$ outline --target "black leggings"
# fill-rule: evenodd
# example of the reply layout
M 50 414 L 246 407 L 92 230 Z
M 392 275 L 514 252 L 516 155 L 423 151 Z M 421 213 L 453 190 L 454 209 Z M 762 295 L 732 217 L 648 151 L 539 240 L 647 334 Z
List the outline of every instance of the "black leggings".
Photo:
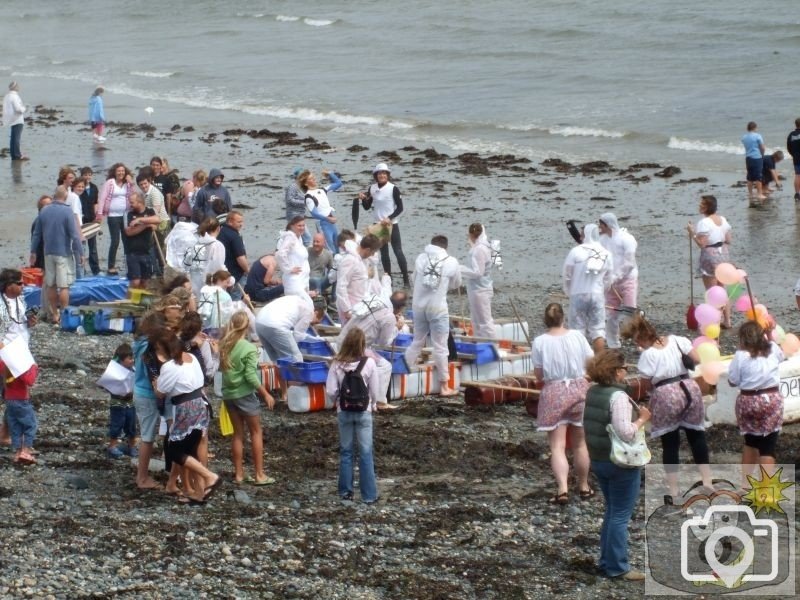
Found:
M 165 459 L 182 466 L 184 465 L 188 457 L 197 458 L 197 450 L 203 435 L 202 430 L 194 429 L 191 433 L 181 440 L 171 441 L 165 446 Z
M 744 445 L 750 447 L 757 449 L 761 456 L 766 456 L 775 457 L 775 451 L 778 439 L 779 432 L 773 432 L 765 436 L 748 434 L 744 435 Z
M 396 223 L 392 228 L 390 242 L 393 251 L 397 260 L 399 269 L 405 280 L 408 278 L 408 271 L 406 258 L 403 253 L 399 227 Z M 387 274 L 391 274 L 391 264 L 388 245 L 383 245 L 380 250 L 381 256 L 381 261 L 384 272 Z
M 667 433 L 661 436 L 662 449 L 663 453 L 662 462 L 665 465 L 676 465 L 680 464 L 679 452 L 680 444 L 680 430 L 684 431 L 692 453 L 695 464 L 709 464 L 709 453 L 706 441 L 705 433 L 706 432 L 682 427 Z

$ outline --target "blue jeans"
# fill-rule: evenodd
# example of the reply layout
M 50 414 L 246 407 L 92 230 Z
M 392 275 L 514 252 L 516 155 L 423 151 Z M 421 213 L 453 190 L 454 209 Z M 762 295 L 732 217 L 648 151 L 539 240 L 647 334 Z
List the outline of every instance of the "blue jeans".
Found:
M 374 502 L 378 497 L 378 493 L 373 461 L 373 441 L 372 437 L 373 425 L 371 412 L 351 412 L 341 411 L 338 415 L 338 420 L 340 439 L 340 455 L 338 493 L 340 497 L 352 495 L 354 474 L 353 461 L 354 440 L 358 442 L 359 464 L 359 479 L 361 498 L 363 502 Z
M 123 227 L 124 229 L 124 217 L 120 216 L 121 217 L 108 217 L 107 220 L 110 238 L 107 266 L 108 270 L 116 269 L 116 261 L 117 251 L 120 243 Z
M 597 461 L 591 460 L 591 467 L 596 476 L 605 499 L 606 506 L 600 540 L 600 559 L 598 565 L 610 578 L 625 574 L 631 569 L 628 559 L 628 526 L 639 496 L 641 480 L 641 470 L 637 468 L 621 468 L 609 461 Z
M 88 258 L 89 266 L 93 275 L 98 275 L 100 271 L 99 261 L 97 249 L 97 237 L 93 236 L 87 240 L 88 248 Z
M 23 447 L 29 448 L 34 445 L 37 429 L 37 421 L 34 409 L 30 401 L 18 401 L 12 400 L 6 402 L 6 419 L 10 433 L 12 448 L 16 451 Z
M 118 439 L 124 433 L 126 438 L 129 442 L 133 441 L 137 436 L 137 426 L 136 411 L 134 406 L 110 406 L 109 429 L 109 439 Z
M 236 282 L 240 285 L 234 285 L 229 291 L 232 300 L 238 301 L 243 299 L 242 289 L 243 290 L 246 284 L 247 280 L 247 275 L 245 274 Z
M 321 277 L 309 277 L 309 289 L 314 290 L 321 293 L 328 289 L 331 285 L 327 275 Z
M 302 236 L 303 245 L 307 247 L 311 245 L 312 243 L 312 236 L 309 230 L 307 228 L 302 235 L 301 238 Z
M 335 223 L 331 223 L 323 218 L 322 220 L 318 220 L 319 226 L 325 238 L 327 248 L 334 254 L 338 253 L 338 247 L 337 242 L 338 234 L 338 230 Z
M 11 126 L 10 137 L 10 152 L 12 160 L 22 158 L 21 147 L 21 137 L 24 124 L 21 123 L 16 125 Z
M 250 297 L 251 301 L 262 303 L 268 303 L 275 299 L 284 295 L 284 290 L 283 285 L 278 285 L 276 286 L 265 286 L 258 290 L 246 289 L 246 291 Z

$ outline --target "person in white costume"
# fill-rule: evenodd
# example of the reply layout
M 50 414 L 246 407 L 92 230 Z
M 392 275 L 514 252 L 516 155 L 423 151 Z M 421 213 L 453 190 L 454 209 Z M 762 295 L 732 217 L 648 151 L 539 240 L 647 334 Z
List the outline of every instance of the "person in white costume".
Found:
M 461 284 L 461 276 L 459 262 L 447 253 L 448 240 L 445 236 L 437 235 L 432 238 L 431 242 L 416 259 L 414 273 L 414 288 L 412 302 L 414 339 L 404 355 L 409 365 L 415 365 L 426 339 L 430 335 L 433 348 L 433 360 L 441 382 L 440 396 L 455 396 L 459 391 L 448 386 L 448 355 L 449 313 L 446 296 L 448 289 L 457 289 Z
M 618 309 L 623 306 L 633 307 L 637 306 L 638 279 L 638 268 L 636 259 L 637 241 L 626 229 L 620 228 L 617 217 L 612 213 L 608 212 L 601 215 L 598 223 L 600 234 L 600 242 L 606 250 L 610 252 L 613 262 L 612 284 L 606 293 L 606 307 L 611 310 L 607 317 L 606 326 L 606 345 L 610 348 L 617 348 L 621 347 L 620 338 L 620 322 L 625 315 Z
M 480 223 L 473 223 L 468 229 L 468 239 L 471 247 L 466 264 L 461 265 L 461 277 L 465 282 L 474 336 L 496 339 L 498 335 L 492 316 L 491 305 L 493 294 L 493 283 L 491 275 L 493 263 L 493 251 L 486 234 L 485 229 Z

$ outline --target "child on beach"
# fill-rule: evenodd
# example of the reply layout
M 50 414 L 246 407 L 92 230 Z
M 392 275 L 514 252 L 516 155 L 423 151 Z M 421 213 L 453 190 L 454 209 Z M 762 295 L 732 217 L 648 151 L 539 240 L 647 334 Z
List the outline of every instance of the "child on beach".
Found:
M 35 382 L 38 372 L 38 368 L 35 364 L 26 372 L 15 378 L 9 371 L 4 363 L 0 360 L 0 372 L 3 377 L 3 396 L 6 406 L 5 418 L 10 434 L 12 447 L 15 453 L 13 461 L 18 464 L 27 465 L 37 464 L 33 453 L 33 445 L 35 441 L 38 425 L 34 409 L 30 401 L 30 388 Z
M 241 310 L 232 315 L 224 335 L 219 344 L 220 366 L 222 373 L 222 397 L 234 428 L 232 443 L 232 461 L 235 469 L 234 482 L 239 483 L 245 482 L 258 486 L 273 484 L 275 479 L 266 475 L 263 466 L 263 440 L 260 419 L 260 403 L 256 393 L 261 397 L 271 410 L 274 406 L 274 400 L 260 380 L 258 370 L 258 349 L 246 339 L 250 324 L 248 315 Z M 243 464 L 243 448 L 246 428 L 250 434 L 254 476 L 245 478 Z
M 107 140 L 103 135 L 105 127 L 105 116 L 102 95 L 104 92 L 104 87 L 97 87 L 90 98 L 89 103 L 89 119 L 93 132 L 93 138 L 95 142 L 102 144 Z
M 137 429 L 136 412 L 133 402 L 133 392 L 124 395 L 110 394 L 109 433 L 109 441 L 107 452 L 109 458 L 118 459 L 125 455 L 132 457 L 138 457 L 137 440 Z M 132 372 L 134 365 L 134 358 L 131 346 L 127 342 L 118 346 L 112 359 Z M 118 447 L 119 438 L 124 432 L 128 446 L 122 449 Z

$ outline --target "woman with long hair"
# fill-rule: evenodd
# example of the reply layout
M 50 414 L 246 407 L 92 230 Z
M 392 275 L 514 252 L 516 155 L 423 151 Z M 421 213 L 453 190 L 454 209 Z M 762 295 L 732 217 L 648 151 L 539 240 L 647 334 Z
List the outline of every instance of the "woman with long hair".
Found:
M 135 188 L 133 176 L 127 167 L 122 163 L 116 163 L 109 169 L 107 179 L 101 190 L 96 212 L 97 222 L 102 222 L 103 218 L 107 218 L 110 241 L 107 265 L 107 275 L 117 275 L 116 258 L 123 229 L 125 214 L 130 211 L 130 197 Z
M 304 170 L 296 177 L 298 185 L 305 195 L 306 208 L 313 218 L 318 221 L 320 229 L 324 235 L 328 249 L 335 255 L 338 251 L 337 241 L 338 231 L 336 225 L 337 219 L 334 214 L 335 211 L 330 202 L 327 193 L 341 189 L 342 182 L 334 172 L 323 171 L 321 175 L 329 177 L 332 183 L 324 188 L 320 188 L 314 174 L 308 170 Z
M 580 499 L 588 500 L 595 494 L 588 482 L 589 458 L 583 431 L 583 417 L 585 398 L 589 385 L 585 375 L 585 364 L 594 354 L 584 335 L 576 330 L 564 328 L 564 311 L 559 303 L 551 303 L 545 308 L 544 321 L 548 331 L 534 339 L 532 347 L 532 360 L 536 377 L 544 382 L 538 405 L 537 430 L 547 432 L 551 456 L 551 468 L 556 479 L 557 489 L 550 503 L 565 504 L 569 501 L 568 483 L 569 465 L 566 454 L 566 444 L 568 435 L 572 449 Z
M 634 420 L 632 400 L 626 392 L 625 378 L 627 373 L 624 354 L 618 349 L 600 350 L 587 364 L 587 373 L 594 383 L 587 392 L 584 416 L 584 427 L 591 465 L 603 494 L 606 506 L 601 530 L 599 567 L 608 577 L 618 577 L 630 581 L 642 581 L 646 577 L 643 573 L 632 569 L 628 559 L 628 525 L 637 502 L 641 483 L 641 468 L 622 468 L 610 461 L 611 442 L 607 427 L 610 423 L 618 437 L 627 442 L 632 441 L 638 429 L 642 428 L 650 418 L 650 411 L 644 406 L 638 408 L 639 415 Z
M 155 385 L 156 395 L 160 398 L 169 397 L 174 408 L 174 418 L 169 429 L 169 443 L 165 448 L 165 456 L 172 464 L 170 479 L 176 480 L 182 468 L 188 469 L 193 477 L 201 479 L 202 484 L 192 488 L 184 487 L 184 496 L 179 496 L 179 502 L 185 502 L 187 497 L 190 503 L 203 503 L 208 500 L 221 483 L 221 477 L 211 471 L 200 462 L 198 455 L 198 447 L 209 423 L 209 413 L 202 394 L 204 383 L 204 375 L 198 360 L 191 354 L 184 351 L 182 342 L 172 331 L 163 330 L 150 338 L 150 342 L 160 360 L 164 361 Z
M 366 343 L 363 331 L 358 328 L 352 328 L 345 337 L 340 349 L 331 365 L 326 382 L 326 394 L 336 403 L 340 441 L 340 455 L 338 485 L 338 495 L 344 500 L 352 500 L 354 475 L 353 463 L 354 445 L 358 443 L 359 465 L 359 478 L 361 501 L 367 504 L 374 504 L 378 499 L 378 491 L 374 469 L 373 450 L 373 423 L 372 414 L 377 408 L 377 401 L 381 398 L 379 377 L 375 361 L 365 355 Z M 343 410 L 339 398 L 345 373 L 358 369 L 369 392 L 369 399 L 363 411 L 353 411 Z
M 207 181 L 207 175 L 205 171 L 201 169 L 193 172 L 192 179 L 185 181 L 181 187 L 179 193 L 180 197 L 180 201 L 176 210 L 177 215 L 179 220 L 187 222 L 191 222 L 192 213 L 194 206 L 194 197 L 197 191 L 205 185 Z
M 651 438 L 660 438 L 663 452 L 662 458 L 669 493 L 664 502 L 671 505 L 678 494 L 678 479 L 679 451 L 681 440 L 680 433 L 682 429 L 690 446 L 694 462 L 697 466 L 707 493 L 712 493 L 713 489 L 711 469 L 709 465 L 709 453 L 705 435 L 705 411 L 701 391 L 697 382 L 691 378 L 683 361 L 683 355 L 689 355 L 697 364 L 700 359 L 688 338 L 674 335 L 659 335 L 651 323 L 638 312 L 622 326 L 622 338 L 633 340 L 642 349 L 637 368 L 639 375 L 638 383 L 650 389 L 650 407 L 652 414 Z
M 719 264 L 730 262 L 729 249 L 731 242 L 731 227 L 725 217 L 717 214 L 718 205 L 716 197 L 712 195 L 703 195 L 700 200 L 699 211 L 704 217 L 697 223 L 696 229 L 691 222 L 687 225 L 687 229 L 693 241 L 701 250 L 699 260 L 699 268 L 705 288 L 721 285 L 716 279 L 715 270 Z M 730 310 L 727 304 L 723 309 L 723 317 L 722 328 L 731 328 Z
M 493 263 L 493 251 L 486 234 L 485 229 L 480 223 L 472 223 L 468 230 L 468 239 L 470 246 L 469 255 L 465 265 L 461 265 L 461 277 L 465 282 L 473 332 L 475 336 L 494 339 L 498 337 L 496 328 L 492 317 L 491 302 L 493 295 L 493 284 L 491 274 Z
M 776 463 L 775 454 L 778 438 L 783 423 L 784 399 L 780 392 L 779 363 L 785 359 L 783 353 L 777 344 L 768 340 L 765 330 L 756 321 L 748 321 L 741 326 L 739 332 L 739 348 L 728 368 L 728 382 L 740 389 L 735 405 L 737 423 L 744 440 L 742 456 L 742 472 L 743 486 L 750 486 L 746 475 L 752 475 L 757 465 L 771 466 Z
M 270 410 L 274 408 L 274 400 L 259 379 L 258 349 L 246 339 L 250 324 L 248 315 L 241 310 L 232 315 L 219 345 L 223 401 L 231 419 L 234 430 L 232 442 L 232 460 L 235 472 L 234 479 L 237 484 L 246 481 L 255 485 L 266 485 L 275 483 L 275 479 L 265 475 L 263 461 L 263 441 L 258 394 Z M 243 462 L 243 448 L 246 430 L 249 431 L 254 472 L 253 477 L 245 478 Z
M 309 287 L 310 266 L 308 260 L 308 250 L 301 240 L 306 228 L 306 222 L 304 216 L 295 216 L 289 222 L 279 238 L 275 256 L 282 274 L 285 295 L 307 295 Z

